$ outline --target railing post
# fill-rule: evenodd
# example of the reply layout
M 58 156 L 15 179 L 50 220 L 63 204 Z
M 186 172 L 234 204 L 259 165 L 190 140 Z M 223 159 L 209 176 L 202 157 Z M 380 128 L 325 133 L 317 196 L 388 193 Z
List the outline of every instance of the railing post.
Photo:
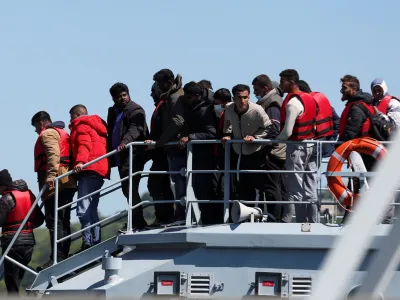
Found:
M 129 156 L 129 191 L 128 203 L 129 207 L 128 209 L 127 228 L 127 232 L 131 232 L 132 230 L 132 185 L 133 180 L 132 176 L 133 166 L 132 167 L 133 152 L 132 145 L 130 145 L 128 146 Z
M 231 148 L 231 144 L 228 140 L 225 145 L 224 152 L 225 152 L 224 163 L 224 213 L 223 220 L 224 218 L 224 223 L 228 223 L 229 221 L 229 217 L 230 213 L 229 210 L 230 190 L 230 163 L 231 159 L 230 158 Z
M 55 181 L 55 187 L 54 210 L 54 217 L 53 242 L 53 265 L 57 264 L 57 253 L 58 237 L 57 233 L 58 227 L 58 207 L 59 185 L 59 181 L 57 178 L 53 181 Z

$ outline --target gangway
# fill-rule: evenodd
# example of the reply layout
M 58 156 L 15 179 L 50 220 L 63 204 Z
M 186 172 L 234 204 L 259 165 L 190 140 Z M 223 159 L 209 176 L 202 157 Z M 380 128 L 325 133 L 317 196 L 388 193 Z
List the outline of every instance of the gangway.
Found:
M 228 141 L 225 151 L 225 170 L 193 170 L 193 145 L 204 143 L 221 143 L 215 139 L 210 141 L 190 141 L 187 146 L 188 156 L 186 169 L 176 172 L 187 177 L 187 187 L 186 198 L 181 200 L 143 201 L 133 207 L 131 192 L 128 201 L 128 209 L 106 218 L 98 223 L 104 226 L 127 217 L 127 230 L 89 249 L 58 262 L 55 254 L 53 266 L 38 272 L 23 266 L 25 270 L 32 273 L 36 278 L 27 292 L 31 295 L 41 296 L 80 295 L 99 296 L 107 298 L 129 296 L 129 300 L 163 296 L 172 299 L 178 297 L 186 299 L 194 298 L 208 299 L 221 297 L 227 299 L 241 299 L 266 296 L 278 299 L 298 299 L 311 296 L 316 286 L 316 280 L 321 276 L 320 268 L 325 258 L 343 231 L 343 226 L 332 222 L 316 223 L 267 223 L 258 218 L 254 219 L 254 214 L 249 215 L 249 222 L 229 223 L 231 201 L 229 187 L 231 174 L 239 173 L 290 172 L 286 171 L 230 170 L 230 144 L 244 142 L 239 140 Z M 197 203 L 206 203 L 210 200 L 196 200 L 192 185 L 192 173 L 220 172 L 224 174 L 224 199 L 219 201 L 224 205 L 224 224 L 203 226 L 201 222 L 201 212 Z M 183 225 L 167 226 L 139 232 L 132 232 L 131 222 L 133 209 L 138 207 L 173 201 L 178 204 L 183 202 L 186 206 L 186 219 Z M 130 192 L 132 188 L 132 177 L 152 174 L 169 174 L 174 173 L 169 171 L 150 171 L 132 172 L 132 146 L 145 146 L 144 142 L 135 142 L 126 146 L 129 153 L 129 176 L 97 191 L 103 195 L 119 190 L 120 181 L 129 180 Z M 391 229 L 392 225 L 379 225 L 370 231 L 374 241 L 369 245 L 369 252 L 377 251 Z M 350 290 L 361 283 L 372 255 L 367 255 L 350 280 Z M 388 286 L 388 296 L 400 295 L 398 288 L 400 279 L 398 271 Z M 343 177 L 376 175 L 370 172 L 340 172 Z M 322 166 L 321 148 L 324 142 L 312 140 L 303 143 L 315 143 L 320 163 Z M 55 179 L 56 196 L 55 201 L 58 207 L 58 181 L 72 172 Z M 84 167 L 115 154 L 116 150 L 84 165 Z M 18 263 L 7 256 L 8 248 L 0 259 L 0 265 L 6 259 L 14 263 Z M 320 169 L 316 170 L 320 188 L 322 177 L 327 174 Z M 258 140 L 255 143 L 282 143 L 282 141 Z M 68 237 L 59 240 L 55 234 L 54 249 L 56 254 L 57 244 Z M 10 247 L 28 219 L 28 214 L 13 240 Z M 73 233 L 70 237 L 79 238 L 81 230 Z M 45 187 L 39 193 L 35 205 L 40 199 Z M 239 201 L 243 204 L 257 201 Z M 305 171 L 301 173 L 316 173 L 313 171 Z M 273 201 L 260 202 L 277 204 Z M 75 200 L 71 205 L 82 200 Z

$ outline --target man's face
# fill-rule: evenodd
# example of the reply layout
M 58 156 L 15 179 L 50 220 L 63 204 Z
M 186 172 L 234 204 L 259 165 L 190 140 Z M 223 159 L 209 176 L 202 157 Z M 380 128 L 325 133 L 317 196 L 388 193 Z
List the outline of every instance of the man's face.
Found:
M 130 101 L 130 97 L 128 93 L 126 92 L 121 92 L 117 97 L 113 98 L 113 99 L 115 103 L 118 107 L 125 107 L 128 102 Z
M 267 87 L 256 84 L 253 85 L 254 94 L 257 98 L 257 96 L 260 97 L 264 97 L 267 93 Z
M 293 82 L 284 77 L 281 77 L 280 80 L 280 87 L 283 93 L 290 93 L 291 91 L 292 84 Z
M 74 113 L 70 113 L 70 122 L 71 122 L 80 116 L 79 115 L 77 112 L 76 112 L 72 112 Z
M 35 131 L 39 136 L 41 132 L 45 126 L 44 127 L 43 121 L 38 121 L 34 123 Z
M 341 99 L 342 101 L 347 100 L 356 94 L 356 90 L 352 87 L 351 87 L 349 82 L 343 82 L 341 88 L 340 93 L 341 91 L 342 95 Z
M 186 94 L 184 97 L 185 100 L 187 104 L 192 105 L 193 105 L 200 101 L 201 100 L 201 96 L 199 95 L 194 95 Z
M 248 91 L 243 91 L 235 94 L 234 98 L 234 102 L 236 106 L 238 112 L 244 112 L 248 109 L 250 96 Z
M 157 84 L 156 84 L 152 87 L 151 92 L 151 94 L 150 94 L 154 101 L 154 102 L 158 103 L 161 100 L 160 97 L 161 92 L 160 91 Z
M 372 92 L 373 96 L 376 100 L 380 100 L 381 99 L 384 97 L 384 92 L 381 86 L 377 85 L 373 87 Z
M 173 83 L 173 81 L 165 81 L 167 82 L 161 81 L 156 81 L 158 87 L 161 92 L 164 93 L 168 91 L 172 87 Z

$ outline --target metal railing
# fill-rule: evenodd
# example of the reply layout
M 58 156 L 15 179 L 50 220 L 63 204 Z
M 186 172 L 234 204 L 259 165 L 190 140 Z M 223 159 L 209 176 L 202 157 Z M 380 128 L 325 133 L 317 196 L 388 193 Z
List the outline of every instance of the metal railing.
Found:
M 337 144 L 337 142 L 313 140 L 309 140 L 301 142 L 296 141 L 264 140 L 255 140 L 251 143 L 258 144 L 274 144 L 278 143 L 293 144 L 314 144 L 316 148 L 317 162 L 317 170 L 313 171 L 267 170 L 230 170 L 230 152 L 232 143 L 243 143 L 243 140 L 228 140 L 224 148 L 225 162 L 224 170 L 193 170 L 193 145 L 206 144 L 220 144 L 221 140 L 202 140 L 200 141 L 190 141 L 187 145 L 187 159 L 186 170 L 174 171 L 140 171 L 133 173 L 132 158 L 133 160 L 133 147 L 151 145 L 143 142 L 133 142 L 127 145 L 124 151 L 128 151 L 129 155 L 129 175 L 109 185 L 58 208 L 59 198 L 59 181 L 67 176 L 75 174 L 72 170 L 62 175 L 55 178 L 54 232 L 53 245 L 53 265 L 57 264 L 57 251 L 58 243 L 71 238 L 93 227 L 100 225 L 106 226 L 127 217 L 127 232 L 132 232 L 132 210 L 141 206 L 145 206 L 164 203 L 182 203 L 182 200 L 170 200 L 142 201 L 136 205 L 132 205 L 132 186 L 133 176 L 140 176 L 152 174 L 180 174 L 186 177 L 186 226 L 193 225 L 192 210 L 197 224 L 201 223 L 198 203 L 223 203 L 224 209 L 224 215 L 223 222 L 227 223 L 229 219 L 230 192 L 231 182 L 230 174 L 245 173 L 317 173 L 318 194 L 323 191 L 321 177 L 327 173 L 321 171 L 322 165 L 328 161 L 322 158 L 322 145 L 328 143 Z M 73 233 L 68 236 L 58 239 L 57 233 L 58 211 L 64 209 L 89 197 L 106 190 L 113 188 L 99 196 L 102 197 L 119 189 L 122 186 L 116 186 L 129 179 L 128 206 L 127 211 L 122 211 L 103 219 L 98 222 Z M 224 196 L 223 200 L 197 200 L 195 196 L 192 184 L 192 174 L 199 174 L 201 173 L 220 173 L 224 174 Z M 12 259 L 8 254 L 42 196 L 48 186 L 44 185 L 28 213 L 15 234 L 7 248 L 0 259 L 0 267 L 6 259 L 36 276 L 38 273 Z M 330 176 L 342 176 L 346 177 L 359 176 L 363 178 L 374 175 L 373 172 L 362 172 L 358 173 L 350 172 L 336 172 Z M 238 200 L 244 203 L 273 204 L 306 204 L 311 202 L 267 201 L 250 201 Z M 106 159 L 113 155 L 117 154 L 118 150 L 114 150 L 94 160 L 83 165 L 83 169 L 103 159 Z M 321 205 L 337 205 L 336 201 L 329 202 L 321 202 Z M 166 144 L 169 146 L 177 145 L 177 142 Z

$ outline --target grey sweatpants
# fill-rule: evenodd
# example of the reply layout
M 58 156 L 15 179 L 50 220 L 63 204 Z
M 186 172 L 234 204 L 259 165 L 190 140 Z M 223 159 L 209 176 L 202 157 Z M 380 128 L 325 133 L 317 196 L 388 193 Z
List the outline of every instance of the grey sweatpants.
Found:
M 286 192 L 284 196 L 285 201 L 296 202 L 313 202 L 313 204 L 284 204 L 282 220 L 284 222 L 291 222 L 293 215 L 295 214 L 297 223 L 309 222 L 310 223 L 315 223 L 319 222 L 317 186 L 317 173 L 285 173 L 285 182 Z M 286 151 L 286 159 L 285 168 L 289 171 L 317 171 L 317 156 L 313 152 L 313 144 L 288 144 Z

